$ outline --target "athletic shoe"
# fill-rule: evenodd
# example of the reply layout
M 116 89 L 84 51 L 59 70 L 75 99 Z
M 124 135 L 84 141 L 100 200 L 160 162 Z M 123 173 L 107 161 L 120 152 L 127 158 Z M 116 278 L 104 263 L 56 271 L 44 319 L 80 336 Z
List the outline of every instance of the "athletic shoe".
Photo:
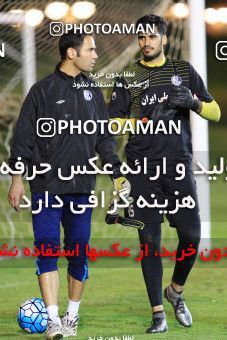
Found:
M 77 314 L 74 318 L 70 318 L 68 313 L 67 311 L 62 319 L 63 333 L 63 337 L 77 336 L 77 329 L 79 318 Z
M 61 324 L 57 324 L 53 322 L 53 321 L 49 319 L 46 333 L 46 339 L 56 340 L 62 338 L 63 336 L 63 331 L 62 326 Z
M 153 315 L 152 323 L 151 327 L 146 330 L 146 333 L 160 333 L 164 332 L 168 330 L 168 327 L 165 314 L 163 311 L 162 313 L 158 313 Z
M 167 301 L 171 303 L 174 309 L 175 315 L 177 320 L 182 326 L 186 327 L 190 327 L 192 324 L 192 317 L 190 312 L 185 303 L 183 298 L 182 298 L 181 294 L 174 293 L 171 289 L 169 285 L 168 287 L 165 288 L 164 292 L 164 296 L 167 300 Z

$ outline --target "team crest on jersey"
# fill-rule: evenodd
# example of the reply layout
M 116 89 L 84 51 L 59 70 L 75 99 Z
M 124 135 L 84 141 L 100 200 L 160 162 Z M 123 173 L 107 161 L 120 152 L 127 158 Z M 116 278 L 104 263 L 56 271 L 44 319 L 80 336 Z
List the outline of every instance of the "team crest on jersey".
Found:
M 92 98 L 92 94 L 89 90 L 85 90 L 83 91 L 84 97 L 87 101 L 90 101 Z
M 180 76 L 176 75 L 175 75 L 171 77 L 171 83 L 176 86 L 178 86 L 182 84 L 182 78 Z

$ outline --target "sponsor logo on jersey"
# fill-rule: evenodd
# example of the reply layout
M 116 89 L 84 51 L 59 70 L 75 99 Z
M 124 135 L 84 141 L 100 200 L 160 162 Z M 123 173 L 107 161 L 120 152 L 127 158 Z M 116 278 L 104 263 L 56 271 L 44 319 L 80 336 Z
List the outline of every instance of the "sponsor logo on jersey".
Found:
M 112 94 L 112 100 L 116 100 L 116 93 L 115 90 Z

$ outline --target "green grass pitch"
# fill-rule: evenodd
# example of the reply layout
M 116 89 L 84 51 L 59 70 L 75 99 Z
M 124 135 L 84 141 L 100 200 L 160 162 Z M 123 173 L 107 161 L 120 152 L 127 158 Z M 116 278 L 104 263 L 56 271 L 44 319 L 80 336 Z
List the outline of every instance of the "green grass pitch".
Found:
M 227 262 L 220 268 L 206 268 L 202 266 L 194 268 L 190 274 L 185 290 L 185 296 L 186 302 L 192 313 L 193 319 L 193 326 L 189 329 L 181 327 L 175 319 L 172 307 L 164 300 L 169 329 L 167 333 L 155 335 L 146 335 L 145 330 L 150 325 L 151 313 L 139 263 L 132 268 L 90 268 L 90 277 L 87 282 L 80 310 L 80 319 L 77 340 L 92 338 L 98 340 L 123 339 L 123 336 L 132 335 L 135 339 L 193 339 L 204 340 L 211 339 L 218 340 L 227 339 L 227 291 L 226 287 L 227 271 Z M 16 313 L 19 306 L 25 299 L 33 297 L 40 297 L 39 287 L 34 273 L 35 269 L 31 266 L 27 267 L 15 266 L 10 268 L 5 261 L 0 261 L 1 278 L 0 283 L 0 340 L 29 339 L 42 339 L 45 335 L 29 335 L 20 330 L 16 320 Z M 222 238 L 225 244 L 227 219 L 226 200 L 226 183 L 221 178 L 211 184 L 212 237 Z M 15 223 L 15 235 L 8 222 L 1 212 L 10 211 L 6 202 L 1 199 L 0 221 L 1 238 L 14 237 L 19 238 L 32 237 L 30 217 L 29 213 L 12 214 L 11 216 Z M 137 238 L 137 232 L 133 230 L 126 230 L 122 227 L 108 227 L 103 222 L 104 214 L 96 210 L 93 216 L 92 236 L 100 238 Z M 60 287 L 59 298 L 60 314 L 64 313 L 67 301 L 66 270 L 66 261 L 65 268 L 60 267 Z M 221 144 L 227 132 L 219 128 L 211 131 L 212 138 L 215 142 L 214 149 L 218 150 L 218 154 L 221 156 Z M 163 289 L 171 280 L 172 269 L 165 267 L 163 283 Z M 164 224 L 162 233 L 165 238 L 174 237 L 175 231 Z M 7 188 L 5 187 L 1 197 L 5 197 Z M 104 187 L 101 183 L 99 178 L 97 186 Z M 219 138 L 223 133 L 223 139 Z
M 209 269 L 197 268 L 191 273 L 189 282 L 185 290 L 185 296 L 193 316 L 194 325 L 188 329 L 184 328 L 178 324 L 174 317 L 172 306 L 165 302 L 169 328 L 167 333 L 156 335 L 145 335 L 145 328 L 150 325 L 151 314 L 140 269 L 111 269 L 97 268 L 90 270 L 90 278 L 87 283 L 80 310 L 80 321 L 78 329 L 78 340 L 101 337 L 106 338 L 116 337 L 121 338 L 125 335 L 130 335 L 137 339 L 176 339 L 227 339 L 226 307 L 225 302 L 227 297 L 226 292 L 226 269 Z M 40 296 L 38 285 L 34 277 L 34 269 L 17 269 L 11 270 L 1 269 L 1 282 L 0 286 L 1 300 L 0 339 L 42 339 L 45 335 L 29 335 L 20 330 L 16 321 L 16 310 L 20 303 L 28 297 Z M 61 285 L 59 302 L 60 306 L 60 313 L 63 314 L 66 306 L 66 291 L 65 268 L 60 268 Z M 167 268 L 164 272 L 164 286 L 168 283 L 171 276 L 171 270 Z

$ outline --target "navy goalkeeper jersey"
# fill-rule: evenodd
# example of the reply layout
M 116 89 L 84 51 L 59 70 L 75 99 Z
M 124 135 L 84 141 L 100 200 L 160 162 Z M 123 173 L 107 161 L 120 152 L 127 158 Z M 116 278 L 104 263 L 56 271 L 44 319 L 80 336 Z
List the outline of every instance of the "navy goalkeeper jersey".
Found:
M 190 89 L 193 95 L 195 95 L 200 101 L 210 102 L 214 99 L 208 92 L 200 76 L 188 61 L 167 60 L 162 66 L 156 66 L 152 67 L 141 64 L 140 61 L 126 68 L 124 72 L 125 77 L 117 78 L 115 84 L 109 106 L 109 114 L 110 118 L 132 118 L 141 119 L 144 117 L 149 117 L 152 113 L 156 105 L 167 100 L 173 86 L 181 85 Z M 148 161 L 153 163 L 160 160 L 164 157 L 177 162 L 191 160 L 192 156 L 192 148 L 189 109 L 177 109 L 173 121 L 181 127 L 180 134 L 174 132 L 171 134 L 166 134 L 162 132 L 155 134 L 148 133 L 131 135 L 126 146 L 126 153 L 128 161 L 134 162 L 137 159 L 142 159 L 147 156 Z

